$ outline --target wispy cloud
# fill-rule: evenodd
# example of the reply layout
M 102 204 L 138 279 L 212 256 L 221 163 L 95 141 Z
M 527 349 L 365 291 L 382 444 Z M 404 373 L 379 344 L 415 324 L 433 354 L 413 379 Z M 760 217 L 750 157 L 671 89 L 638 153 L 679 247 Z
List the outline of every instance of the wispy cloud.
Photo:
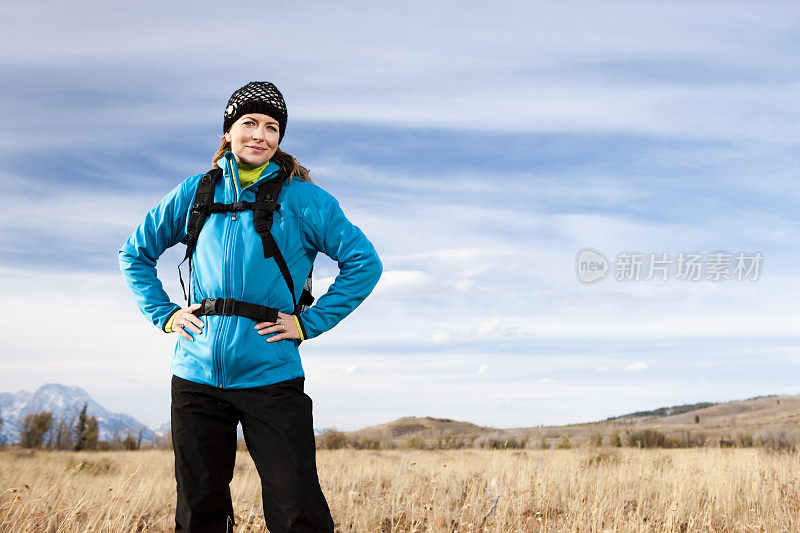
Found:
M 645 370 L 649 367 L 648 366 L 647 364 L 641 361 L 636 362 L 626 366 L 626 370 L 633 371 L 640 371 Z

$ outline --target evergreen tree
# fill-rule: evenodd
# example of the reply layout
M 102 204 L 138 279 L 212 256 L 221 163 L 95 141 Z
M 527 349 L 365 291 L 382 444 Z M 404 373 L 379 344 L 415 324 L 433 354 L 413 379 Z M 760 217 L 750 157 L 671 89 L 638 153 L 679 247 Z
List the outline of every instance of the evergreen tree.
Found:
M 85 403 L 79 415 L 75 430 L 75 445 L 74 450 L 77 451 L 82 450 L 86 448 L 87 415 L 87 403 Z

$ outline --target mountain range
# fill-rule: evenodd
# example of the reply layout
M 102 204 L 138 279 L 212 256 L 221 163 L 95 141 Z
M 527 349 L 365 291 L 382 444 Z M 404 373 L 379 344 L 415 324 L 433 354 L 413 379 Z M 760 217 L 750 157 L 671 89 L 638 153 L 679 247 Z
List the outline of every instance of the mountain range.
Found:
M 73 427 L 84 404 L 87 403 L 87 415 L 97 417 L 100 440 L 109 441 L 116 436 L 123 437 L 129 432 L 137 438 L 142 428 L 142 442 L 152 441 L 155 437 L 166 435 L 172 428 L 169 420 L 153 426 L 147 426 L 130 415 L 110 412 L 97 402 L 84 390 L 79 387 L 50 383 L 42 386 L 33 393 L 22 390 L 15 393 L 4 392 L 0 393 L 0 418 L 3 422 L 0 432 L 0 443 L 17 443 L 24 418 L 29 414 L 34 414 L 45 410 L 52 412 L 54 421 L 60 419 L 72 420 Z M 242 437 L 241 425 L 236 429 L 240 438 Z M 321 434 L 322 430 L 314 428 L 315 434 Z
M 117 434 L 123 438 L 128 431 L 138 438 L 139 430 L 143 428 L 142 441 L 151 441 L 156 434 L 163 434 L 169 431 L 169 422 L 155 427 L 148 427 L 129 415 L 109 412 L 81 388 L 52 383 L 43 385 L 33 393 L 22 390 L 15 393 L 0 393 L 0 418 L 4 421 L 0 433 L 0 442 L 15 443 L 19 441 L 19 433 L 26 414 L 33 414 L 46 410 L 52 412 L 54 420 L 63 419 L 72 420 L 74 425 L 84 404 L 87 403 L 87 415 L 96 417 L 98 421 L 99 439 L 111 441 Z

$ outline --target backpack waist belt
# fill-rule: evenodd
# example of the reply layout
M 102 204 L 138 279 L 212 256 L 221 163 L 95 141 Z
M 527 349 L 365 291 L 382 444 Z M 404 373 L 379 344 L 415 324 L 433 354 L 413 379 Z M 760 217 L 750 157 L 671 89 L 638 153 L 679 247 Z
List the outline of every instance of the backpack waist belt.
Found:
M 207 298 L 202 300 L 201 307 L 192 313 L 198 316 L 207 315 L 222 315 L 229 316 L 236 315 L 252 319 L 258 322 L 276 322 L 278 318 L 278 310 L 273 308 L 251 303 L 236 300 L 232 298 Z

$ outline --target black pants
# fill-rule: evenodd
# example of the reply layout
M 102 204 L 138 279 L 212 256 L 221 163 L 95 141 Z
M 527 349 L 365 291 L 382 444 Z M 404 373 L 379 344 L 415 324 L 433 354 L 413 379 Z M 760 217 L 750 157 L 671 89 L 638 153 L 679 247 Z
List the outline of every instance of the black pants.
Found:
M 186 380 L 173 375 L 171 391 L 172 397 L 171 418 L 177 488 L 176 532 L 219 533 L 233 530 L 234 518 L 229 485 L 233 476 L 237 443 L 237 424 L 241 421 L 246 444 L 261 479 L 264 516 L 270 533 L 296 532 L 333 533 L 334 523 L 317 477 L 312 419 L 312 400 L 303 390 L 305 378 L 301 377 L 266 386 L 246 389 L 220 389 Z

